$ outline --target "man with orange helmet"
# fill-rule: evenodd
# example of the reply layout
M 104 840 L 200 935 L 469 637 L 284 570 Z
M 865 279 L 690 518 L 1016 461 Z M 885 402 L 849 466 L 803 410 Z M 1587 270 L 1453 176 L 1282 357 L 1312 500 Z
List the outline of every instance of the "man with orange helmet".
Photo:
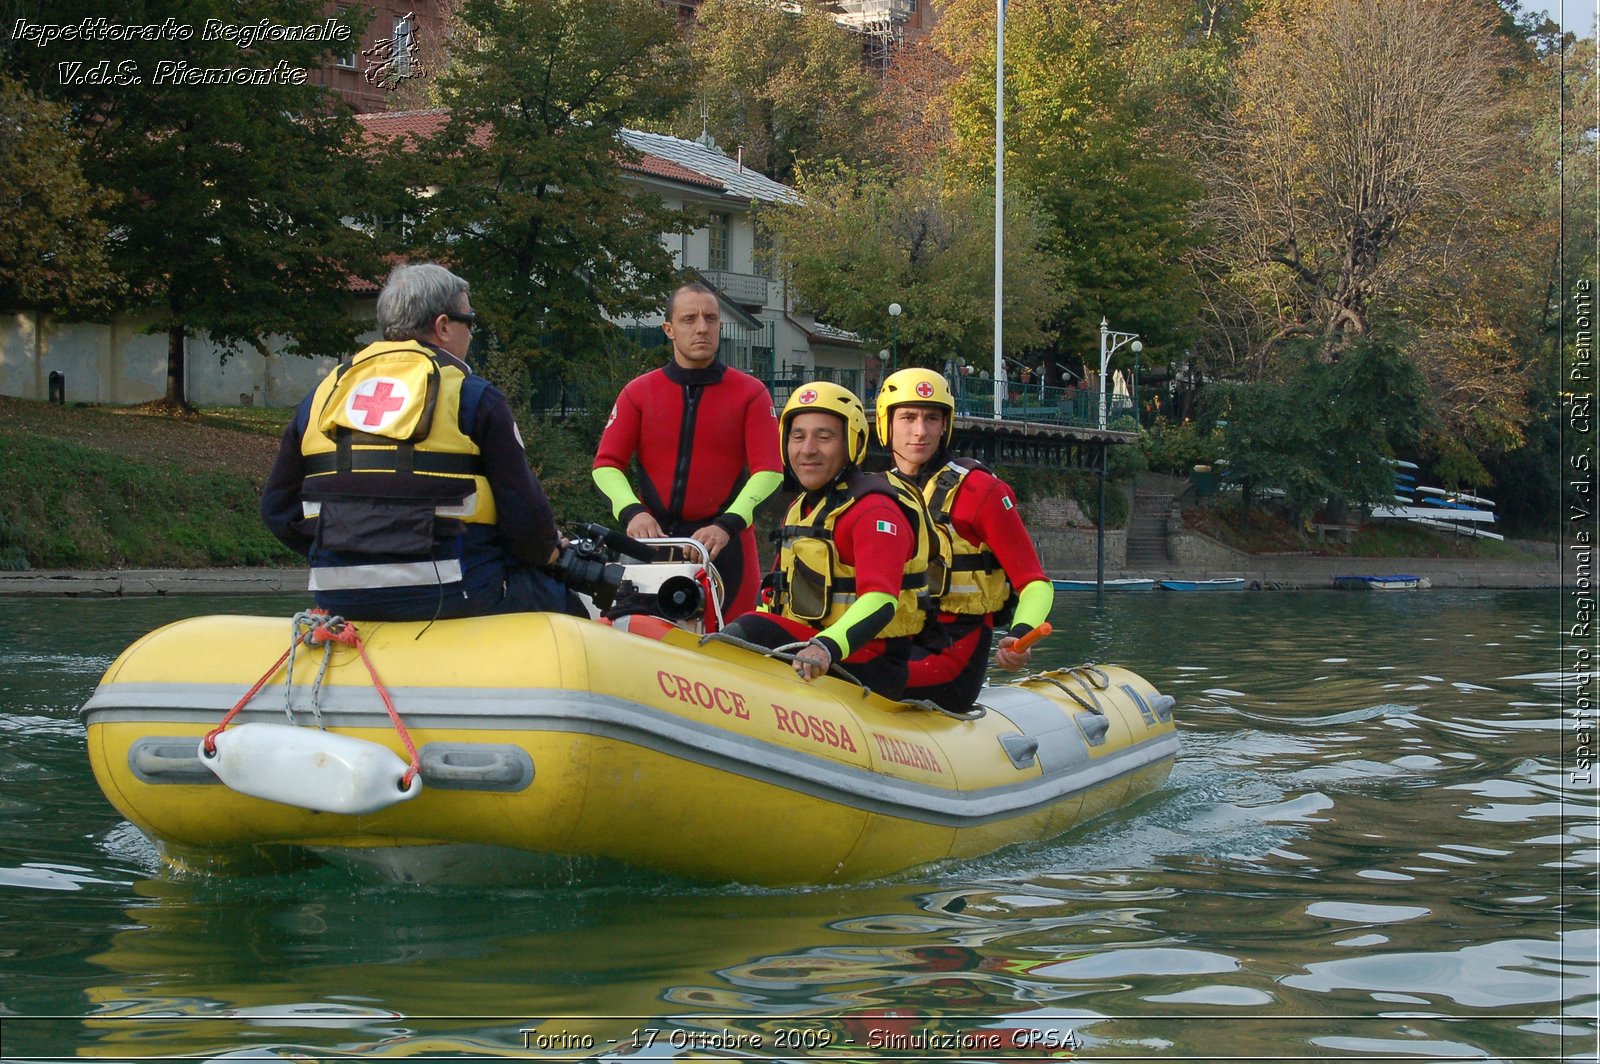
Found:
M 1055 595 L 1018 512 L 1013 490 L 976 460 L 951 458 L 949 444 L 953 433 L 954 399 L 942 375 L 925 368 L 899 370 L 884 381 L 877 398 L 876 421 L 879 439 L 892 454 L 892 478 L 902 478 L 920 489 L 939 533 L 949 537 L 951 560 L 939 594 L 939 621 L 912 647 L 906 697 L 928 699 L 953 712 L 970 709 L 985 678 L 996 615 L 1004 613 L 1018 588 L 1010 628 L 997 644 L 996 663 L 1008 670 L 1018 670 L 1030 662 L 1031 650 L 1013 651 L 1018 640 L 1048 619 Z
M 858 469 L 867 447 L 867 418 L 860 400 L 846 388 L 820 380 L 797 387 L 781 413 L 780 428 L 786 473 L 803 491 L 788 510 L 778 534 L 779 554 L 767 584 L 771 597 L 761 611 L 745 614 L 726 627 L 729 634 L 768 648 L 803 642 L 793 667 L 808 682 L 838 663 L 876 693 L 898 700 L 905 686 L 911 638 L 925 623 L 930 532 L 920 497 L 896 481 Z

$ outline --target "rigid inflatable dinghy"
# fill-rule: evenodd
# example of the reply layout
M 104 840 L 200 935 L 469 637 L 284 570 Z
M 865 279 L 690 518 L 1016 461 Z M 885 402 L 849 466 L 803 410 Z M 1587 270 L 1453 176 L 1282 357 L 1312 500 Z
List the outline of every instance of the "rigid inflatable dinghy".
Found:
M 210 616 L 173 623 L 140 639 L 113 663 L 83 710 L 93 773 L 112 804 L 181 866 L 216 867 L 234 856 L 292 847 L 379 867 L 400 878 L 437 879 L 507 849 L 542 855 L 591 855 L 700 879 L 783 885 L 861 879 L 1054 835 L 1162 786 L 1178 749 L 1171 700 L 1126 668 L 1093 666 L 1054 670 L 983 690 L 978 711 L 964 718 L 884 699 L 834 676 L 803 684 L 786 663 L 646 615 L 605 622 L 551 614 L 514 614 L 422 624 Z

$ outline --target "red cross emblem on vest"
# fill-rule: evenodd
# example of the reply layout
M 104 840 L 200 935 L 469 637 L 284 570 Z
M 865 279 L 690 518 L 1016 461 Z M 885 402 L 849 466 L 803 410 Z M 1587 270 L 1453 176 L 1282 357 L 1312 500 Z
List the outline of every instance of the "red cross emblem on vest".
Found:
M 917 395 L 922 398 L 931 398 L 934 393 L 934 389 L 931 383 L 927 381 L 919 381 L 916 385 L 915 390 Z
M 815 402 L 818 397 L 818 393 L 813 389 L 806 389 L 799 395 L 797 400 L 800 404 L 807 405 Z
M 351 421 L 363 429 L 381 429 L 395 418 L 409 399 L 409 391 L 401 380 L 390 378 L 376 378 L 358 385 L 348 402 L 347 409 Z

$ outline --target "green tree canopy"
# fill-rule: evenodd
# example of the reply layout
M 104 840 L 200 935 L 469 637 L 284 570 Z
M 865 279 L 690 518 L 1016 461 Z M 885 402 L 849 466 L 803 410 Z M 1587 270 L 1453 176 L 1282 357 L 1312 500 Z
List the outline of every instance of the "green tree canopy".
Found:
M 1098 324 L 1104 316 L 1114 329 L 1142 333 L 1147 351 L 1180 351 L 1195 310 L 1194 286 L 1183 258 L 1189 237 L 1187 206 L 1198 190 L 1158 105 L 1174 95 L 1135 76 L 1150 67 L 1142 52 L 1119 47 L 1133 30 L 1116 23 L 1117 5 L 1060 5 L 1038 0 L 1018 0 L 1006 8 L 1006 194 L 1025 193 L 1038 204 L 1050 224 L 1046 246 L 1059 267 L 1066 299 L 1056 324 L 1056 354 L 1089 359 L 1098 347 Z M 981 0 L 956 0 L 943 12 L 935 39 L 967 72 L 951 91 L 952 157 L 958 169 L 972 181 L 993 180 L 995 128 L 995 9 Z
M 373 179 L 363 166 L 354 118 L 323 89 L 300 75 L 328 59 L 328 43 L 263 38 L 241 48 L 239 40 L 202 33 L 205 22 L 289 26 L 321 23 L 326 14 L 319 0 L 194 0 L 173 21 L 193 30 L 186 38 L 57 41 L 42 46 L 12 44 L 14 67 L 38 91 L 70 106 L 81 142 L 85 175 L 91 184 L 112 193 L 96 213 L 107 230 L 106 253 L 123 286 L 122 310 L 155 312 L 154 330 L 168 335 L 168 403 L 184 407 L 185 338 L 204 333 L 230 351 L 248 347 L 267 354 L 271 340 L 282 338 L 287 353 L 336 354 L 348 351 L 362 325 L 350 317 L 346 298 L 353 276 L 373 276 L 379 270 L 371 240 L 344 220 L 358 213 Z M 66 23 L 105 14 L 104 5 L 80 0 L 30 6 L 35 22 Z M 118 21 L 160 24 L 159 5 L 121 5 Z
M 783 0 L 706 0 L 699 10 L 692 38 L 696 92 L 674 124 L 680 133 L 697 136 L 703 123 L 726 152 L 742 151 L 745 165 L 780 182 L 791 184 L 801 163 L 863 163 L 874 157 L 873 118 L 877 111 L 876 83 L 862 64 L 860 40 L 840 26 L 817 0 L 803 0 L 798 9 Z
M 982 368 L 993 357 L 993 201 L 987 190 L 929 175 L 895 179 L 882 172 L 832 168 L 814 176 L 802 171 L 799 184 L 804 204 L 767 209 L 760 223 L 773 234 L 801 303 L 828 324 L 852 330 L 887 348 L 895 334 L 886 309 L 892 301 L 904 306 L 897 332 L 901 364 L 942 365 L 945 359 L 962 355 Z M 1009 198 L 1006 213 L 1005 341 L 1009 352 L 1019 352 L 1039 342 L 1062 294 L 1056 263 L 1041 250 L 1042 223 L 1024 198 Z
M 503 0 L 465 0 L 457 14 L 450 65 L 439 78 L 438 97 L 448 110 L 435 134 L 397 144 L 389 162 L 414 191 L 404 212 L 417 222 L 413 244 L 449 263 L 473 284 L 473 299 L 506 356 L 526 362 L 536 379 L 581 377 L 618 338 L 608 320 L 658 309 L 675 276 L 675 265 L 660 236 L 692 228 L 694 215 L 666 207 L 657 195 L 623 182 L 622 163 L 632 154 L 618 136 L 624 125 L 665 118 L 683 98 L 685 66 L 673 21 L 653 0 L 560 0 L 534 4 Z
M 1286 504 L 1297 512 L 1312 513 L 1330 499 L 1364 506 L 1382 504 L 1392 497 L 1395 480 L 1392 459 L 1400 452 L 1413 453 L 1427 422 L 1426 385 L 1413 363 L 1388 339 L 1367 339 L 1354 344 L 1336 365 L 1318 359 L 1316 344 L 1301 343 L 1291 358 L 1292 370 L 1279 380 L 1214 385 L 1206 394 L 1205 419 L 1220 428 L 1228 477 L 1243 487 L 1247 497 L 1264 489 L 1283 490 Z

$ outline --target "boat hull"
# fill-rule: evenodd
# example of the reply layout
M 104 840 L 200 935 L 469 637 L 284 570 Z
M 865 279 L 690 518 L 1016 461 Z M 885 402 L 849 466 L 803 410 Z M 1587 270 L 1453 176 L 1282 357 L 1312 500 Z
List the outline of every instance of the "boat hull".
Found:
M 1348 590 L 1413 590 L 1427 586 L 1426 578 L 1408 574 L 1389 574 L 1387 575 L 1337 575 L 1333 577 L 1335 587 Z
M 1091 580 L 1059 579 L 1051 580 L 1056 591 L 1096 591 L 1102 587 L 1106 591 L 1149 591 L 1155 588 L 1157 582 L 1153 579 L 1131 578 L 1106 579 L 1101 583 Z
M 967 721 L 890 702 L 834 678 L 803 685 L 786 665 L 728 645 L 706 645 L 660 622 L 642 623 L 643 634 L 555 614 L 525 614 L 421 624 L 362 624 L 370 658 L 420 755 L 423 792 L 391 807 L 347 816 L 248 795 L 223 784 L 197 754 L 200 741 L 288 646 L 288 624 L 269 618 L 216 617 L 180 622 L 141 639 L 114 663 L 84 710 L 91 765 L 109 800 L 177 862 L 217 867 L 264 846 L 366 854 L 379 864 L 427 866 L 427 847 L 490 846 L 548 855 L 595 856 L 697 878 L 778 884 L 861 879 L 1054 835 L 1162 786 L 1178 748 L 1169 699 L 1127 669 L 1064 670 L 984 691 L 985 716 Z M 312 703 L 323 652 L 299 649 L 287 692 L 282 670 L 232 722 L 314 725 L 409 756 L 356 650 L 335 645 Z M 397 863 L 382 852 L 413 850 Z

